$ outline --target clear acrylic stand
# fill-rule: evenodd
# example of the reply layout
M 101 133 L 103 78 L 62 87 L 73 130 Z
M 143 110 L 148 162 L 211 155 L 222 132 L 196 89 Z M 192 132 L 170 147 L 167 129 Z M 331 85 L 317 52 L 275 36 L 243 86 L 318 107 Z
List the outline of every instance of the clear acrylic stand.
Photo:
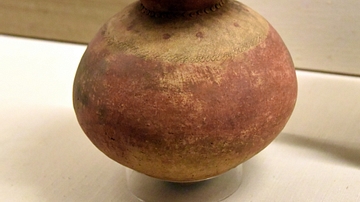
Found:
M 196 202 L 214 202 L 221 201 L 233 194 L 240 186 L 242 178 L 242 165 L 239 166 L 225 173 L 213 178 L 202 181 L 186 183 L 169 182 L 150 177 L 148 176 L 127 168 L 126 171 L 127 186 L 130 192 L 141 201 L 146 202 Z

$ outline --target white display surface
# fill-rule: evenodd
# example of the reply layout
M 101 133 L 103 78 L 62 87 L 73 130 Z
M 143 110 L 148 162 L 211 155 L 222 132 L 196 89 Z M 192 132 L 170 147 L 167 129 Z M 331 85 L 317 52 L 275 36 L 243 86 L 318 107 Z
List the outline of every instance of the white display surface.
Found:
M 82 45 L 78 45 L 4 36 L 0 35 L 0 187 L 0 201 L 24 201 L 28 202 L 49 201 L 108 201 L 131 202 L 138 201 L 127 191 L 125 168 L 119 164 L 109 159 L 93 146 L 84 134 L 78 124 L 72 106 L 72 82 L 80 59 L 86 47 Z M 247 201 L 263 202 L 301 202 L 305 201 L 318 202 L 356 202 L 360 200 L 360 78 L 307 72 L 297 71 L 299 86 L 299 98 L 293 115 L 285 129 L 273 143 L 260 153 L 243 164 L 243 180 L 239 190 L 224 201 L 229 202 Z

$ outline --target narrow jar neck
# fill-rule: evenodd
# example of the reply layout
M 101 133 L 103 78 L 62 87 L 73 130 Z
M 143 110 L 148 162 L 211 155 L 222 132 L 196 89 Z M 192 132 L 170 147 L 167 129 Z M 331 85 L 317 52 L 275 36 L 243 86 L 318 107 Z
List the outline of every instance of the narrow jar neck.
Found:
M 208 9 L 215 8 L 223 5 L 228 0 L 140 0 L 140 1 L 144 7 L 150 11 L 157 12 L 185 12 L 197 10 Z

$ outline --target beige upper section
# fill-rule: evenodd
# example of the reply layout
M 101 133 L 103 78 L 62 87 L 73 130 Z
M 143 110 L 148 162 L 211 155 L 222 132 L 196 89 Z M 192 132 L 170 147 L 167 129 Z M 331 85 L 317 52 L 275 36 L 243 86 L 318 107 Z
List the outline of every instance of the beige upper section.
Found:
M 122 12 L 113 17 L 108 23 L 106 29 L 105 36 L 113 46 L 129 54 L 150 59 L 154 58 L 169 62 L 177 62 L 181 63 L 215 61 L 230 57 L 243 52 L 257 45 L 265 39 L 268 33 L 269 25 L 266 20 L 249 8 L 238 2 L 230 2 L 217 10 L 192 17 L 160 18 L 152 17 L 140 12 L 141 6 L 137 3 L 131 5 Z

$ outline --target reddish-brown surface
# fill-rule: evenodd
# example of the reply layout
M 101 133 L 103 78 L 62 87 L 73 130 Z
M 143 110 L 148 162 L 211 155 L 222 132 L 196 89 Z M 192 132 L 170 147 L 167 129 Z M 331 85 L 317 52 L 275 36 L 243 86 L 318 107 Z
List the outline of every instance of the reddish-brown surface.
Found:
M 115 28 L 106 26 L 98 34 L 90 44 L 81 61 L 74 83 L 74 106 L 79 123 L 90 140 L 105 154 L 119 163 L 151 176 L 172 181 L 188 181 L 204 179 L 223 173 L 250 158 L 267 146 L 282 130 L 291 114 L 295 104 L 297 91 L 296 77 L 291 58 L 280 37 L 270 25 L 264 39 L 259 44 L 225 59 L 201 62 L 189 60 L 183 63 L 164 61 L 159 58 L 149 58 L 119 50 L 106 32 Z M 197 38 L 205 38 L 212 33 L 195 32 Z M 168 35 L 160 34 L 160 40 L 170 40 Z M 239 28 L 239 23 L 231 23 L 231 29 Z M 127 31 L 115 29 L 118 34 Z

